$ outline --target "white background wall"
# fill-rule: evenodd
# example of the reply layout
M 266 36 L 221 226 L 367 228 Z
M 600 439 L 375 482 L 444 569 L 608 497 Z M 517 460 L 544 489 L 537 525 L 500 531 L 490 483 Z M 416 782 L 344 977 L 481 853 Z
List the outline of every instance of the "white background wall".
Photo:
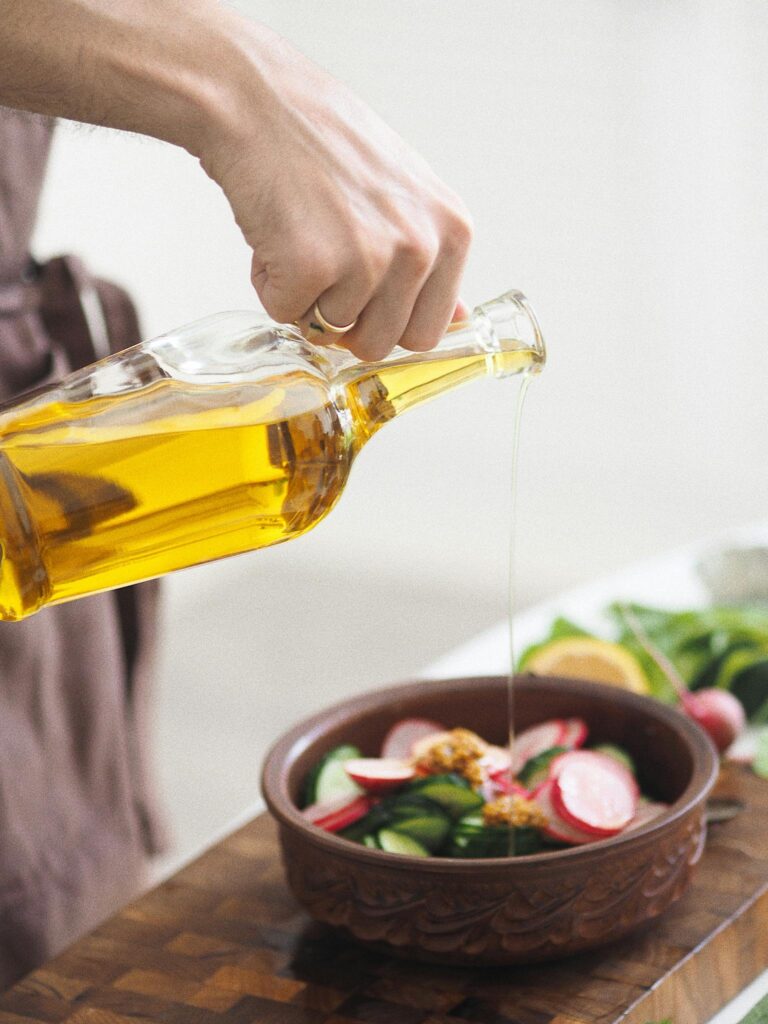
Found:
M 476 241 L 466 277 L 465 299 L 479 302 L 514 284 L 528 293 L 539 314 L 549 344 L 550 364 L 531 390 L 524 420 L 519 508 L 519 594 L 521 603 L 713 529 L 767 514 L 766 434 L 768 367 L 768 5 L 747 0 L 678 1 L 462 0 L 240 0 L 239 8 L 267 22 L 357 90 L 463 195 L 476 221 Z M 313 585 L 332 566 L 357 569 L 343 576 L 347 588 L 370 588 L 377 578 L 407 579 L 406 587 L 466 595 L 501 613 L 505 594 L 511 412 L 510 389 L 490 380 L 443 399 L 387 427 L 360 459 L 342 504 L 316 532 L 289 546 L 239 563 L 255 589 L 277 587 L 286 567 L 308 567 L 305 602 L 319 599 Z M 248 279 L 249 259 L 222 196 L 187 155 L 155 142 L 67 126 L 58 132 L 37 240 L 39 254 L 76 249 L 96 268 L 126 283 L 138 298 L 148 335 L 217 310 L 255 305 Z M 180 575 L 171 586 L 176 599 L 202 611 L 235 569 L 215 566 Z

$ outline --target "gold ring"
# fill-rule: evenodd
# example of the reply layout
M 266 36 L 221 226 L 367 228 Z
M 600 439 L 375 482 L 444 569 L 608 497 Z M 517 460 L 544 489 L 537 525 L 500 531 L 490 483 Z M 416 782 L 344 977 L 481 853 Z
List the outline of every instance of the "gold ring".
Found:
M 313 310 L 314 316 L 318 322 L 320 329 L 325 330 L 333 334 L 342 335 L 354 328 L 357 322 L 357 318 L 345 326 L 337 326 L 327 321 L 322 314 L 319 308 L 319 303 L 315 302 Z

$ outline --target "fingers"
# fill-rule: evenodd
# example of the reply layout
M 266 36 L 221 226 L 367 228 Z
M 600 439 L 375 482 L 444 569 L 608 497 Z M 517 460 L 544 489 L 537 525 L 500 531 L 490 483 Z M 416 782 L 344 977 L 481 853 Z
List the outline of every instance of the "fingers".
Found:
M 467 309 L 457 296 L 471 237 L 471 229 L 464 216 L 446 216 L 440 231 L 413 228 L 401 234 L 396 243 L 356 254 L 353 248 L 349 255 L 356 257 L 334 283 L 317 292 L 297 319 L 305 336 L 315 344 L 341 343 L 361 359 L 374 360 L 383 358 L 398 344 L 414 351 L 429 350 L 439 342 L 450 322 L 467 316 Z M 314 314 L 315 302 L 325 321 L 340 328 L 354 322 L 355 326 L 344 335 L 325 330 Z M 313 288 L 306 286 L 297 292 L 294 308 L 305 300 Z
M 399 343 L 402 347 L 415 351 L 426 351 L 437 345 L 452 320 L 466 316 L 466 307 L 459 300 L 458 293 L 466 256 L 466 248 L 453 246 L 447 251 L 443 251 L 442 258 L 435 266 L 429 278 L 421 290 L 414 305 L 408 322 Z
M 455 309 L 451 319 L 451 323 L 467 320 L 471 311 L 464 301 L 460 297 L 457 301 Z
M 376 360 L 384 358 L 400 341 L 407 327 L 410 313 L 418 298 L 424 279 L 422 274 L 407 273 L 406 267 L 395 265 L 379 289 L 363 310 L 354 329 L 344 336 L 342 343 L 359 358 L 365 360 Z

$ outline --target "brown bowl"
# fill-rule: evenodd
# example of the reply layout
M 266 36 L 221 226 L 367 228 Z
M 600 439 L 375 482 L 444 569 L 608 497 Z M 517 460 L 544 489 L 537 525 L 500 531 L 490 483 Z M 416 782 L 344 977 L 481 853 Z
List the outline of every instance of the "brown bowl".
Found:
M 414 858 L 368 849 L 307 824 L 295 804 L 305 775 L 323 754 L 341 743 L 355 743 L 368 757 L 377 755 L 388 728 L 404 717 L 424 717 L 473 729 L 490 742 L 505 743 L 507 677 L 464 678 L 396 686 L 344 702 L 296 726 L 274 745 L 266 760 L 262 781 L 265 800 L 277 821 L 285 869 L 292 892 L 315 919 L 340 927 L 353 937 L 400 956 L 433 962 L 471 964 L 510 964 L 554 959 L 613 941 L 659 915 L 684 892 L 705 840 L 705 801 L 717 775 L 717 755 L 704 733 L 680 713 L 654 700 L 595 683 L 528 675 L 517 677 L 514 720 L 518 730 L 553 717 L 581 716 L 589 725 L 591 742 L 613 742 L 627 749 L 639 766 L 641 788 L 672 806 L 659 818 L 626 834 L 584 846 L 513 858 L 482 859 Z

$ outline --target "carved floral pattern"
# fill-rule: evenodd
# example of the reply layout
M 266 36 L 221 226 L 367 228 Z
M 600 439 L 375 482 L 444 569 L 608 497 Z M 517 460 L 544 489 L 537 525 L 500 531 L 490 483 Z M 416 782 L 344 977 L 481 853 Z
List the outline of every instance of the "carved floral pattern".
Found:
M 544 857 L 531 864 L 511 864 L 504 870 L 485 868 L 468 880 L 457 863 L 455 872 L 416 867 L 405 870 L 373 859 L 324 855 L 305 834 L 284 826 L 280 830 L 288 881 L 296 897 L 316 919 L 344 928 L 360 940 L 389 946 L 393 952 L 424 959 L 474 963 L 516 963 L 558 957 L 615 940 L 643 922 L 656 917 L 681 896 L 702 853 L 706 829 L 701 806 L 696 806 L 684 817 L 636 843 L 606 848 L 594 857 L 561 861 L 558 869 Z

